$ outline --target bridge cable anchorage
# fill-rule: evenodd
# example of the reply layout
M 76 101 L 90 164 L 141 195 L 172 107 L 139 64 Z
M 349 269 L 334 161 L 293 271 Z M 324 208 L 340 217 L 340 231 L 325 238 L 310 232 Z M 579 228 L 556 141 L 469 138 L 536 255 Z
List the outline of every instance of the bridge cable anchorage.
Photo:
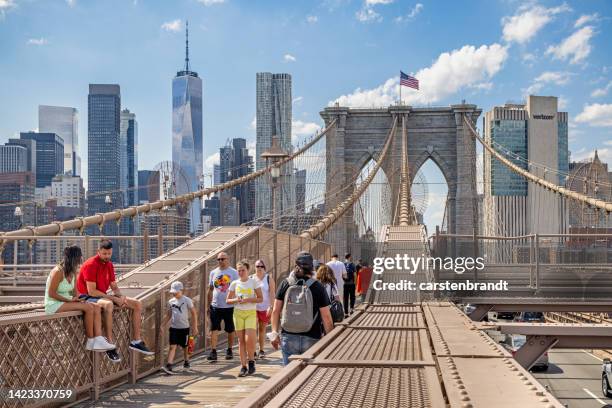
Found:
M 309 228 L 303 231 L 300 235 L 303 238 L 315 239 L 325 232 L 339 219 L 341 218 L 348 209 L 352 207 L 355 202 L 366 190 L 377 173 L 386 157 L 388 151 L 394 136 L 397 125 L 397 117 L 394 117 L 393 125 L 387 137 L 387 139 L 376 164 L 368 176 L 352 194 L 335 208 L 332 210 L 318 222 L 314 224 Z
M 161 210 L 164 206 L 172 207 L 204 197 L 208 196 L 213 193 L 233 188 L 238 185 L 250 182 L 270 172 L 273 167 L 279 167 L 290 162 L 305 152 L 327 134 L 329 130 L 337 124 L 337 118 L 330 122 L 328 126 L 319 133 L 301 148 L 282 160 L 275 164 L 241 177 L 212 187 L 199 190 L 185 194 L 166 200 L 159 200 L 155 202 L 111 211 L 85 217 L 78 217 L 67 221 L 57 222 L 36 227 L 32 230 L 25 228 L 8 232 L 3 235 L 4 237 L 21 236 L 31 233 L 36 236 L 52 236 L 64 231 L 75 230 L 82 230 L 88 226 L 103 224 L 108 221 L 119 221 L 124 217 L 132 217 L 136 215 L 150 212 L 156 210 Z M 100 223 L 100 215 L 103 219 Z
M 612 202 L 608 202 L 592 198 L 585 195 L 560 186 L 537 176 L 532 173 L 517 166 L 498 152 L 478 134 L 473 125 L 465 116 L 463 121 L 467 124 L 468 128 L 487 151 L 491 153 L 507 167 L 514 172 L 520 175 L 529 181 L 545 189 L 553 191 L 565 197 L 581 202 L 609 213 L 612 211 Z

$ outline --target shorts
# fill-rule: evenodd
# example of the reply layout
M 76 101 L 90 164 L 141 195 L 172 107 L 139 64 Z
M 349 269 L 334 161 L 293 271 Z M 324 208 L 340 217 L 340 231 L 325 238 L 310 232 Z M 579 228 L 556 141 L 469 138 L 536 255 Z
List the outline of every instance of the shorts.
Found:
M 169 345 L 177 345 L 181 347 L 187 347 L 188 343 L 188 339 L 190 330 L 189 328 L 174 328 L 170 327 L 169 332 Z
M 234 308 L 218 308 L 211 306 L 210 309 L 211 331 L 221 331 L 221 322 L 224 321 L 224 329 L 227 333 L 231 333 L 235 331 L 234 323 L 233 318 Z
M 263 324 L 268 324 L 270 320 L 268 316 L 267 317 L 267 312 L 266 310 L 262 311 L 257 310 L 256 315 L 257 313 L 257 321 Z
M 86 303 L 87 302 L 92 303 L 96 303 L 102 298 L 98 297 L 95 297 L 84 294 L 80 294 L 78 298 L 80 299 L 84 299 Z
M 246 310 L 236 309 L 234 311 L 233 318 L 236 330 L 244 330 L 249 329 L 256 330 L 257 317 L 256 310 Z

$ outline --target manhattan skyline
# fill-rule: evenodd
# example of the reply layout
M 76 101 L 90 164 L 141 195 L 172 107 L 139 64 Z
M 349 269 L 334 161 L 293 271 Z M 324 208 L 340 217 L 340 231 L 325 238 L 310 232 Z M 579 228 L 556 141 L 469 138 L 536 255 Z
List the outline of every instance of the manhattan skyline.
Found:
M 342 0 L 301 3 L 269 2 L 262 6 L 243 1 L 189 0 L 167 3 L 115 1 L 102 2 L 66 1 L 32 2 L 13 0 L 0 3 L 0 51 L 4 57 L 0 62 L 3 108 L 0 112 L 0 142 L 5 142 L 20 132 L 36 129 L 38 104 L 76 107 L 80 113 L 79 132 L 84 176 L 87 172 L 87 88 L 89 83 L 118 83 L 122 90 L 122 106 L 138 113 L 141 138 L 139 164 L 141 169 L 149 169 L 162 160 L 170 160 L 172 110 L 170 81 L 184 55 L 184 23 L 188 15 L 192 45 L 191 62 L 203 80 L 204 152 L 205 172 L 212 172 L 212 162 L 226 139 L 242 136 L 252 148 L 255 140 L 255 72 L 289 72 L 293 79 L 293 138 L 300 139 L 316 130 L 322 122 L 317 112 L 336 100 L 350 106 L 381 106 L 397 100 L 397 78 L 400 68 L 421 80 L 421 91 L 403 90 L 405 104 L 442 106 L 466 100 L 486 110 L 506 102 L 524 100 L 526 93 L 560 96 L 560 110 L 569 112 L 569 145 L 572 160 L 584 159 L 597 148 L 603 161 L 612 159 L 612 59 L 606 39 L 611 37 L 612 5 L 608 2 L 516 1 L 478 2 L 466 5 L 406 1 Z M 63 21 L 58 26 L 47 21 Z M 476 25 L 480 30 L 465 30 Z

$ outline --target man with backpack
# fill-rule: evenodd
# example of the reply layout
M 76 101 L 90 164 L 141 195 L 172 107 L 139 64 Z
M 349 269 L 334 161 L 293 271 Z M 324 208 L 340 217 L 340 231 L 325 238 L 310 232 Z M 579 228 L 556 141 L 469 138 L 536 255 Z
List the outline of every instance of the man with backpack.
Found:
M 344 264 L 346 271 L 346 278 L 343 284 L 343 302 L 344 308 L 345 318 L 349 316 L 349 313 L 352 314 L 354 310 L 355 303 L 356 277 L 356 269 L 355 265 L 352 261 L 351 253 L 347 253 L 345 256 L 345 260 Z
M 318 341 L 322 335 L 322 328 L 327 334 L 334 328 L 329 308 L 330 302 L 326 292 L 322 284 L 313 278 L 313 256 L 307 252 L 299 252 L 295 262 L 295 267 L 292 274 L 281 282 L 275 296 L 275 301 L 272 316 L 272 331 L 269 335 L 272 345 L 277 350 L 280 344 L 282 352 L 284 365 L 289 364 L 289 356 L 303 353 Z M 282 329 L 280 335 L 278 329 Z

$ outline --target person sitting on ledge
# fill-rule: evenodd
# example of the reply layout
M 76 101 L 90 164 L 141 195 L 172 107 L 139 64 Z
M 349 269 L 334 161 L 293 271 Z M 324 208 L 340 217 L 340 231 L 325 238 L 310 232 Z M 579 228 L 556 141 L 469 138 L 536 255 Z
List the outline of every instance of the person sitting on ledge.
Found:
M 133 338 L 129 345 L 129 349 L 148 355 L 155 354 L 148 349 L 141 339 L 141 314 L 142 306 L 140 300 L 127 297 L 122 295 L 116 281 L 113 265 L 111 261 L 112 253 L 112 242 L 107 239 L 101 239 L 97 255 L 88 259 L 82 266 L 77 281 L 77 287 L 79 294 L 79 298 L 87 302 L 96 303 L 101 306 L 104 316 L 104 323 L 108 341 L 112 343 L 113 339 L 112 327 L 113 323 L 113 310 L 115 305 L 120 308 L 128 308 L 133 310 L 132 328 Z M 107 357 L 114 363 L 120 362 L 121 358 L 115 349 L 107 351 Z M 109 286 L 112 290 L 112 294 L 107 293 Z
M 77 311 L 83 312 L 84 316 L 84 322 L 87 339 L 86 350 L 100 352 L 114 349 L 116 346 L 108 342 L 101 334 L 101 312 L 100 307 L 92 303 L 84 303 L 75 295 L 75 283 L 80 265 L 82 261 L 82 252 L 79 246 L 71 245 L 64 249 L 63 259 L 57 266 L 52 269 L 47 278 L 46 285 L 44 303 L 46 314 L 52 314 L 64 312 Z

